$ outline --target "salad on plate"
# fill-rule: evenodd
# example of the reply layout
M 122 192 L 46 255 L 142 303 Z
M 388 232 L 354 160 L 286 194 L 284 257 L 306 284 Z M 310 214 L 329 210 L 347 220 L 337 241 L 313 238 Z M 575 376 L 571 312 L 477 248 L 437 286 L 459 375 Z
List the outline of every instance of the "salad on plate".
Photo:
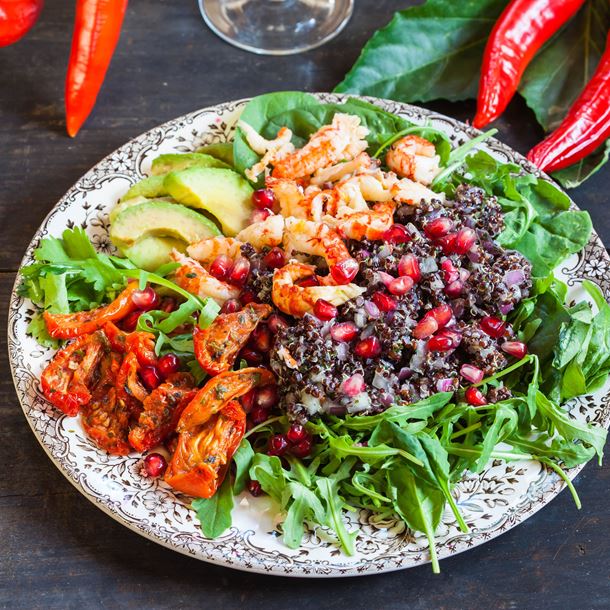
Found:
M 150 175 L 132 186 L 110 212 L 109 237 L 117 253 L 97 252 L 81 227 L 67 228 L 61 237 L 44 237 L 36 249 L 34 262 L 22 268 L 19 292 L 40 308 L 28 330 L 41 344 L 58 348 L 39 380 L 44 397 L 67 417 L 79 416 L 85 433 L 100 450 L 116 455 L 143 454 L 143 476 L 159 477 L 195 509 L 204 534 L 214 539 L 230 527 L 234 498 L 242 492 L 272 497 L 284 517 L 280 526 L 285 544 L 298 549 L 306 528 L 323 527 L 345 554 L 353 554 L 355 535 L 343 518 L 344 512 L 365 509 L 383 518 L 397 518 L 428 537 L 432 569 L 439 571 L 433 535 L 447 507 L 464 533 L 469 529 L 451 492 L 467 471 L 480 473 L 491 460 L 536 459 L 561 476 L 580 505 L 566 469 L 602 456 L 607 430 L 572 417 L 566 403 L 603 387 L 610 371 L 610 307 L 596 284 L 583 282 L 589 300 L 566 302 L 567 286 L 553 274 L 560 263 L 586 246 L 592 230 L 589 214 L 571 208 L 569 198 L 553 183 L 514 164 L 502 163 L 477 147 L 493 130 L 458 145 L 430 124 L 418 125 L 360 99 L 327 104 L 305 93 L 281 92 L 254 97 L 243 110 L 232 142 L 208 145 L 192 153 L 163 154 L 153 160 Z

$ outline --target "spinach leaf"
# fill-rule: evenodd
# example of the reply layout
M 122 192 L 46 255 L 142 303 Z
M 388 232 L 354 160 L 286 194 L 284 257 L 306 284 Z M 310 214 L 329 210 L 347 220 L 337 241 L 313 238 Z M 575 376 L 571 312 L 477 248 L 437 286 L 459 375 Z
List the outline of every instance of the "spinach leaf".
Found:
M 319 103 L 312 95 L 306 93 L 286 91 L 288 92 L 276 92 L 258 96 L 249 101 L 239 118 L 247 123 L 254 129 L 260 133 L 263 128 L 272 117 L 293 108 L 298 108 Z M 259 156 L 249 147 L 242 130 L 237 127 L 233 143 L 233 158 L 235 169 L 241 173 L 253 165 L 259 160 Z
M 427 101 L 440 98 L 458 100 L 474 97 L 477 92 L 481 59 L 487 38 L 496 20 L 506 4 L 506 0 L 464 0 L 457 2 L 450 0 L 429 0 L 424 4 L 397 12 L 391 22 L 372 37 L 362 50 L 359 58 L 335 91 L 367 95 L 406 101 Z
M 219 536 L 230 527 L 232 522 L 231 513 L 233 506 L 233 494 L 231 486 L 230 477 L 227 476 L 215 494 L 210 499 L 198 498 L 192 502 L 192 506 L 196 513 L 204 535 L 209 538 L 215 538 Z

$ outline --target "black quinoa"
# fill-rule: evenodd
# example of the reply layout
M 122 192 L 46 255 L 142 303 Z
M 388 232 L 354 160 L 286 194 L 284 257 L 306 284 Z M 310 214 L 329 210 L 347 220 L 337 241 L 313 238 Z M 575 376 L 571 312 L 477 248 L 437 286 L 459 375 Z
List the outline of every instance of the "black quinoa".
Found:
M 481 368 L 487 376 L 506 367 L 508 359 L 500 347 L 502 340 L 494 339 L 481 330 L 479 322 L 486 315 L 501 317 L 528 296 L 531 285 L 531 265 L 520 253 L 503 249 L 494 240 L 504 227 L 501 208 L 495 197 L 488 197 L 481 188 L 462 185 L 456 189 L 454 200 L 423 202 L 418 206 L 400 206 L 395 213 L 395 221 L 405 225 L 411 236 L 411 241 L 395 245 L 380 241 L 346 241 L 349 252 L 361 264 L 355 283 L 364 288 L 364 294 L 339 307 L 339 316 L 331 322 L 323 323 L 309 314 L 278 335 L 270 355 L 270 364 L 277 376 L 282 409 L 294 420 L 304 421 L 316 411 L 341 415 L 347 412 L 365 414 L 381 412 L 397 400 L 416 401 L 442 390 L 454 390 L 469 384 L 458 373 L 465 363 Z M 398 263 L 404 254 L 412 254 L 418 258 L 422 274 L 421 280 L 404 296 L 396 297 L 397 307 L 390 313 L 376 312 L 370 298 L 378 290 L 387 293 L 380 272 L 398 276 Z M 428 310 L 443 304 L 451 305 L 454 315 L 447 328 L 461 335 L 461 342 L 456 349 L 446 352 L 428 351 L 427 339 L 419 340 L 412 336 L 412 330 Z M 454 221 L 454 231 L 467 226 L 476 232 L 478 242 L 466 255 L 445 254 L 441 245 L 425 236 L 424 228 L 429 221 L 442 216 Z M 445 284 L 442 264 L 447 258 L 464 277 L 464 291 L 458 298 L 449 298 L 444 291 Z M 261 264 L 255 267 L 248 284 L 261 300 L 270 302 L 271 275 Z M 337 343 L 330 337 L 330 328 L 334 323 L 352 321 L 359 327 L 359 335 L 350 343 Z M 371 359 L 360 358 L 353 352 L 357 341 L 368 336 L 375 336 L 382 345 L 381 356 Z M 341 387 L 345 380 L 356 374 L 363 376 L 367 388 L 356 399 L 346 396 Z M 494 402 L 510 397 L 510 389 L 500 386 L 490 390 L 488 400 Z M 261 255 L 243 251 L 251 262 Z

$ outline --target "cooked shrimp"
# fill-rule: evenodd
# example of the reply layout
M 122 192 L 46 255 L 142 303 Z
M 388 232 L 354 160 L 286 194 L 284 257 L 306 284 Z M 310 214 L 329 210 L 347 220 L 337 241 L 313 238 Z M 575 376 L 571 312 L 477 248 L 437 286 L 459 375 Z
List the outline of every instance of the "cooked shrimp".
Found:
M 237 238 L 242 242 L 251 244 L 254 248 L 261 249 L 264 247 L 271 247 L 281 245 L 284 232 L 284 217 L 278 214 L 269 216 L 265 220 L 251 224 L 238 233 Z
M 238 258 L 241 254 L 241 247 L 244 242 L 230 237 L 216 236 L 218 237 L 208 238 L 195 243 L 187 247 L 187 252 L 190 257 L 202 264 L 210 264 L 220 255 L 226 255 L 233 259 Z
M 280 214 L 286 217 L 291 216 L 299 218 L 309 218 L 307 207 L 304 203 L 304 194 L 303 187 L 296 181 L 289 179 L 281 179 L 269 177 L 266 181 L 266 186 L 272 190 L 275 198 L 278 203 Z
M 284 233 L 284 248 L 289 256 L 294 252 L 298 252 L 323 257 L 329 268 L 346 260 L 352 258 L 344 242 L 336 231 L 323 223 L 291 218 L 287 218 Z
M 284 157 L 294 151 L 294 146 L 291 142 L 292 135 L 292 131 L 286 127 L 282 127 L 274 140 L 267 140 L 259 134 L 249 125 L 243 121 L 239 121 L 238 126 L 244 134 L 249 145 L 257 154 L 262 155 L 262 159 L 251 167 L 245 173 L 250 180 L 255 181 L 261 173 L 266 172 L 270 164 L 275 164 Z
M 434 145 L 429 141 L 419 136 L 413 135 L 407 135 L 393 144 L 386 154 L 386 163 L 389 168 L 401 177 L 409 178 L 425 185 L 429 185 L 440 170 L 439 166 L 440 158 L 436 153 Z
M 378 160 L 374 160 L 365 152 L 358 154 L 354 159 L 347 161 L 343 161 L 331 166 L 317 170 L 311 179 L 310 183 L 314 185 L 321 185 L 328 182 L 336 182 L 341 179 L 358 172 L 370 171 L 378 168 L 379 164 Z
M 197 261 L 185 256 L 176 250 L 172 250 L 171 257 L 182 265 L 174 272 L 173 279 L 180 287 L 201 298 L 211 297 L 221 305 L 229 299 L 238 298 L 240 293 L 240 289 L 217 279 L 207 272 Z
M 419 205 L 422 200 L 428 202 L 434 199 L 444 201 L 445 197 L 444 193 L 436 193 L 422 184 L 411 180 L 406 177 L 397 181 L 392 188 L 393 197 L 398 202 L 407 203 L 411 205 Z
M 302 287 L 295 284 L 296 282 L 315 275 L 315 266 L 292 262 L 274 272 L 272 295 L 273 302 L 280 310 L 289 315 L 300 317 L 312 311 L 316 301 L 320 299 L 324 299 L 336 306 L 340 305 L 364 293 L 365 289 L 353 284 L 349 284 L 337 286 L 322 286 Z
M 347 207 L 348 213 L 335 220 L 335 226 L 338 232 L 348 238 L 356 240 L 368 239 L 371 240 L 378 240 L 383 239 L 385 233 L 392 225 L 394 221 L 393 217 L 396 205 L 393 201 L 376 203 L 370 210 L 355 213 Z
M 272 173 L 273 177 L 298 179 L 310 176 L 319 170 L 344 160 L 350 160 L 366 150 L 368 145 L 365 138 L 368 133 L 368 129 L 360 125 L 359 117 L 341 113 L 336 113 L 333 118 L 332 124 L 323 126 L 311 136 L 309 142 L 302 148 L 276 161 Z

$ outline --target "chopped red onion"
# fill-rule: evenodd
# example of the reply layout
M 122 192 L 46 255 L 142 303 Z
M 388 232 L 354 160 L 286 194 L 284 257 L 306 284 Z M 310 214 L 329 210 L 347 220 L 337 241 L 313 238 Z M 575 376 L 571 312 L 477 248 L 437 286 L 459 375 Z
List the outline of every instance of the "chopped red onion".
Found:
M 438 392 L 444 392 L 451 391 L 453 388 L 453 379 L 451 378 L 443 378 L 438 380 L 436 384 L 436 388 Z
M 366 300 L 368 301 L 365 301 L 364 307 L 369 317 L 375 319 L 379 318 L 380 314 L 380 311 L 376 304 L 371 301 Z
M 518 270 L 507 271 L 504 276 L 503 281 L 508 288 L 514 285 L 519 285 L 525 282 L 525 275 L 523 271 L 518 269 Z

